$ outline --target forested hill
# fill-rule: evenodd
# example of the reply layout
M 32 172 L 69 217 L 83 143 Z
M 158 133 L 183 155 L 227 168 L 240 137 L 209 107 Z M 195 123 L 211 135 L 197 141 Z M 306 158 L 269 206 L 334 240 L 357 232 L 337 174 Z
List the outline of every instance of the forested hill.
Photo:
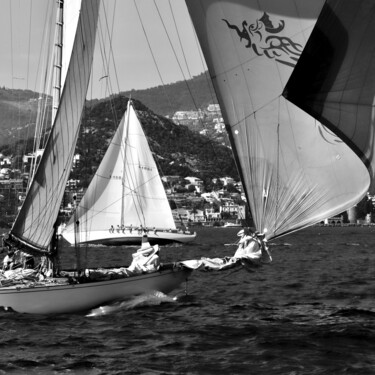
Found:
M 177 111 L 197 110 L 197 108 L 205 108 L 210 104 L 217 103 L 216 98 L 210 81 L 206 73 L 195 77 L 187 81 L 182 81 L 162 86 L 141 90 L 133 90 L 121 93 L 122 95 L 136 99 L 143 103 L 155 113 L 164 116 L 171 116 Z M 38 93 L 28 90 L 18 90 L 8 89 L 4 87 L 0 89 L 0 146 L 12 143 L 21 137 L 29 137 L 33 136 L 38 104 L 41 98 Z M 95 99 L 87 102 L 89 106 L 98 105 L 109 100 L 107 98 L 99 100 Z M 45 120 L 49 124 L 50 118 L 46 118 Z
M 33 136 L 38 106 L 40 98 L 39 94 L 30 90 L 18 90 L 14 89 L 0 88 L 0 145 L 9 144 L 19 139 L 20 132 L 23 137 L 28 136 Z
M 234 163 L 231 150 L 227 147 L 182 125 L 177 125 L 167 118 L 159 115 L 147 108 L 141 101 L 132 99 L 135 108 L 140 118 L 145 132 L 159 168 L 164 175 L 195 176 L 203 179 L 226 176 L 237 177 L 237 173 Z M 85 186 L 99 164 L 116 129 L 118 124 L 126 109 L 128 98 L 124 95 L 118 95 L 104 100 L 88 102 L 85 109 L 80 135 L 78 141 L 76 153 L 81 155 L 80 167 L 75 171 L 72 177 L 82 180 Z M 21 161 L 24 153 L 32 152 L 32 137 L 31 133 L 29 138 L 23 138 L 19 140 L 0 146 L 0 152 L 10 156 Z
M 231 150 L 216 141 L 191 130 L 184 126 L 175 124 L 165 116 L 171 116 L 177 111 L 186 111 L 206 108 L 210 104 L 217 103 L 211 83 L 206 73 L 189 80 L 143 90 L 132 90 L 110 98 L 87 101 L 81 134 L 79 138 L 77 151 L 81 156 L 81 166 L 77 173 L 77 178 L 84 179 L 88 178 L 98 166 L 119 122 L 125 111 L 128 97 L 132 98 L 141 120 L 152 150 L 163 173 L 167 175 L 195 176 L 200 178 L 229 176 L 236 177 L 237 173 L 233 160 Z M 0 152 L 22 159 L 24 153 L 31 152 L 32 140 L 38 104 L 41 99 L 37 93 L 27 90 L 15 90 L 0 88 Z M 48 98 L 49 106 L 52 101 Z
M 202 109 L 207 108 L 208 105 L 217 103 L 217 101 L 211 81 L 208 76 L 207 72 L 186 81 L 181 81 L 167 85 L 159 86 L 143 90 L 134 90 L 122 92 L 121 94 L 127 97 L 135 98 L 143 103 L 154 112 L 161 115 L 170 117 L 177 111 L 195 111 L 200 108 Z M 99 100 L 95 100 L 94 102 L 99 102 Z
M 133 100 L 133 104 L 141 121 L 157 163 L 164 175 L 196 176 L 203 179 L 217 177 L 230 176 L 236 178 L 237 174 L 233 159 L 231 150 L 211 139 L 198 133 L 193 132 L 184 126 L 175 124 L 169 119 L 154 113 L 138 100 Z M 81 135 L 78 142 L 77 152 L 81 155 L 81 167 L 76 173 L 77 178 L 90 175 L 97 168 L 114 133 L 126 109 L 128 99 L 123 94 L 107 100 L 88 105 L 85 112 Z

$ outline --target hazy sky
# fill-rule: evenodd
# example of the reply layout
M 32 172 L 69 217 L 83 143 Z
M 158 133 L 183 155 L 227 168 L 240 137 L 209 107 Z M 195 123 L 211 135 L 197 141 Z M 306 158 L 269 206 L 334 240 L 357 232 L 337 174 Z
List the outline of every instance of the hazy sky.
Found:
M 113 67 L 110 71 L 110 81 L 114 92 L 151 87 L 184 79 L 198 74 L 205 70 L 184 0 L 136 0 L 137 9 L 134 0 L 101 0 L 105 6 L 107 18 L 113 28 L 114 34 L 112 42 L 112 46 L 118 81 L 118 85 Z M 0 62 L 0 86 L 4 87 L 38 90 L 40 86 L 37 72 L 40 60 L 43 32 L 46 22 L 53 24 L 55 16 L 52 10 L 56 0 L 0 0 L 1 9 L 0 14 L 0 44 L 2 52 Z M 108 92 L 105 86 L 109 81 L 105 79 L 99 80 L 103 75 L 102 59 L 98 51 L 94 59 L 94 72 L 89 97 L 93 98 L 107 96 Z M 101 8 L 101 25 L 104 25 L 104 12 Z M 142 19 L 143 27 L 139 19 L 137 7 Z M 185 56 L 181 52 L 181 44 L 185 52 Z M 168 31 L 167 35 L 164 29 L 163 22 Z M 189 73 L 186 67 L 185 58 L 189 69 Z M 45 12 L 50 7 L 50 14 Z M 174 21 L 171 15 L 172 10 L 174 15 Z M 109 52 L 109 42 L 106 46 Z M 175 53 L 179 57 L 177 62 Z M 152 52 L 147 44 L 151 46 Z

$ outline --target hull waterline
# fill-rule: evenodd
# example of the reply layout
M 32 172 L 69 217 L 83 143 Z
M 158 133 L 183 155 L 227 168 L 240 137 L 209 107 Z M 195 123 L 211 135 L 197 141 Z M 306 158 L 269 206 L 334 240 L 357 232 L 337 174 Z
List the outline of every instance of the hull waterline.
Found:
M 138 295 L 152 291 L 159 291 L 164 293 L 168 293 L 186 281 L 192 271 L 185 268 L 179 268 L 177 269 L 172 269 L 118 279 L 85 283 L 81 284 L 55 285 L 27 287 L 20 286 L 8 287 L 0 287 L 0 306 L 20 313 L 39 314 L 50 314 L 73 313 L 82 311 L 86 311 L 104 304 L 128 297 Z
M 132 234 L 127 231 L 124 233 L 116 231 L 112 233 L 108 231 L 92 231 L 88 233 L 80 233 L 78 242 L 82 244 L 121 245 L 139 245 L 142 241 L 142 235 L 135 231 Z M 147 235 L 148 242 L 152 245 L 158 244 L 160 245 L 172 243 L 186 243 L 193 242 L 196 237 L 196 233 L 190 233 L 192 234 L 163 231 L 159 231 L 155 234 L 151 230 Z M 75 240 L 74 233 L 68 232 L 63 232 L 62 235 L 69 243 L 74 244 Z

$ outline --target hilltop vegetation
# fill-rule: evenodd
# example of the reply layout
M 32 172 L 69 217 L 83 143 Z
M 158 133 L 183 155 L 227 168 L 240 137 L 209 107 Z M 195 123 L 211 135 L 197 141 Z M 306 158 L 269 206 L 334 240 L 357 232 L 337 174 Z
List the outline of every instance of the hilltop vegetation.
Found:
M 195 176 L 204 180 L 226 176 L 237 178 L 237 173 L 232 156 L 231 150 L 212 139 L 190 130 L 185 126 L 174 124 L 170 119 L 157 115 L 138 100 L 133 100 L 134 106 L 138 113 L 159 169 L 163 175 Z M 70 177 L 79 180 L 83 186 L 87 186 L 93 174 L 97 168 L 118 125 L 126 109 L 128 99 L 123 95 L 117 95 L 102 101 L 88 103 L 85 109 L 81 130 L 77 145 L 76 154 L 80 154 L 80 161 Z M 32 152 L 33 138 L 27 138 L 10 145 L 4 145 L 0 147 L 0 151 L 6 155 L 12 155 L 15 162 L 13 168 L 20 168 L 23 154 Z
M 0 88 L 0 145 L 8 144 L 17 140 L 21 131 L 24 137 L 27 133 L 31 137 L 33 134 L 35 121 L 37 113 L 39 95 L 33 91 L 27 90 L 15 90 L 4 88 Z
M 133 90 L 121 92 L 121 95 L 137 99 L 157 114 L 171 117 L 177 111 L 188 111 L 206 108 L 210 104 L 218 103 L 217 101 L 211 81 L 207 75 L 209 73 L 203 73 L 186 81 L 181 81 L 163 86 L 159 86 L 143 90 Z M 92 103 L 97 103 L 101 100 L 93 100 Z
M 222 145 L 207 137 L 191 131 L 185 126 L 175 124 L 169 119 L 158 115 L 150 110 L 138 100 L 133 100 L 134 106 L 142 123 L 143 128 L 147 137 L 156 162 L 164 175 L 196 176 L 204 180 L 208 178 L 228 176 L 236 178 L 237 174 L 231 150 L 227 147 Z M 126 109 L 128 99 L 124 95 L 120 95 L 93 105 L 87 106 L 80 136 L 77 147 L 77 151 L 81 156 L 80 168 L 77 169 L 73 177 L 88 176 L 93 173 L 99 164 L 119 122 Z

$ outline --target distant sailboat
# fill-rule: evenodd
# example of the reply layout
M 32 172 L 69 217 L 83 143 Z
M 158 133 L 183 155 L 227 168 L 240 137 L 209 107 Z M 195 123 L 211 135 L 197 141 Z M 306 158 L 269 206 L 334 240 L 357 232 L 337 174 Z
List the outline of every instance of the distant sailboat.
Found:
M 361 200 L 368 191 L 374 168 L 374 122 L 373 118 L 374 80 L 373 47 L 372 36 L 374 4 L 370 1 L 334 0 L 284 0 L 276 1 L 254 0 L 186 0 L 187 5 L 214 84 L 256 229 L 269 240 L 306 227 L 347 210 Z M 318 25 L 314 27 L 319 15 Z
M 151 247 L 145 240 L 141 249 L 133 257 L 133 263 L 127 268 L 122 267 L 105 272 L 90 270 L 83 271 L 79 269 L 73 275 L 58 269 L 58 242 L 56 236 L 56 222 L 66 183 L 70 172 L 91 71 L 100 0 L 82 0 L 70 61 L 53 125 L 46 146 L 27 193 L 26 198 L 5 242 L 6 246 L 15 250 L 41 257 L 42 261 L 38 270 L 18 269 L 3 272 L 0 279 L 0 307 L 23 313 L 49 314 L 54 313 L 67 313 L 85 310 L 128 296 L 156 290 L 167 293 L 186 280 L 191 271 L 184 267 L 166 266 L 160 267 L 156 262 L 158 247 Z M 63 1 L 58 1 L 59 12 L 63 10 Z M 62 18 L 58 17 L 58 28 L 62 23 Z
M 181 230 L 177 230 L 172 213 L 157 167 L 140 122 L 130 100 L 129 99 L 126 111 L 102 161 L 86 192 L 76 209 L 69 222 L 62 232 L 63 237 L 71 243 L 102 244 L 108 245 L 139 244 L 144 233 L 147 233 L 148 239 L 151 244 L 161 244 L 173 242 L 187 243 L 195 240 L 196 234 Z

